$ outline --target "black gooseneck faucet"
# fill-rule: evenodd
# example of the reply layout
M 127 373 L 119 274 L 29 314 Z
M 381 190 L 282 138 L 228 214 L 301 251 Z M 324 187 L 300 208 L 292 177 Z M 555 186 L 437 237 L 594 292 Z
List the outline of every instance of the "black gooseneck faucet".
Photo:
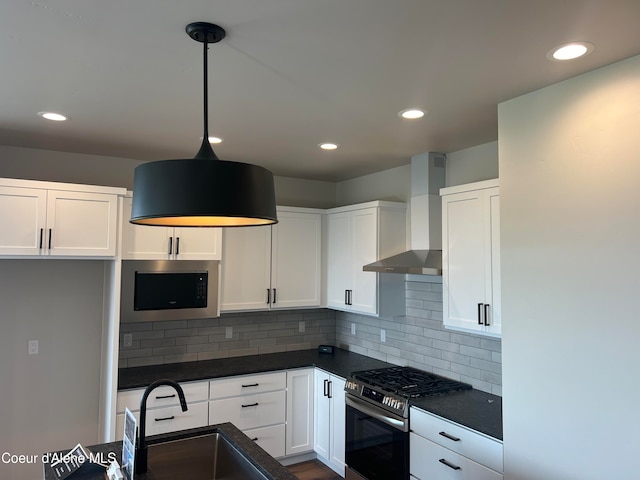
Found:
M 140 404 L 139 438 L 136 450 L 135 463 L 135 472 L 138 474 L 147 472 L 147 462 L 148 458 L 147 454 L 146 433 L 146 421 L 147 399 L 150 393 L 156 388 L 163 385 L 174 387 L 178 395 L 182 411 L 184 412 L 188 409 L 187 404 L 182 387 L 175 381 L 167 379 L 161 379 L 153 382 L 146 388 L 142 396 Z

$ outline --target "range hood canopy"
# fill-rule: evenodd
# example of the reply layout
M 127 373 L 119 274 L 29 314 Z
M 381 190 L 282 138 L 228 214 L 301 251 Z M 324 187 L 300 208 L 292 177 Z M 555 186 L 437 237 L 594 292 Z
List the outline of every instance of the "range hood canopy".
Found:
M 445 154 L 431 152 L 412 157 L 411 164 L 411 190 L 410 211 L 411 233 L 411 250 L 363 266 L 363 271 L 388 273 L 435 275 L 442 275 L 442 251 L 441 226 L 442 216 L 439 190 L 445 186 Z
M 362 270 L 366 271 L 390 273 L 412 274 L 435 275 L 442 275 L 442 250 L 410 250 L 384 259 L 364 266 Z

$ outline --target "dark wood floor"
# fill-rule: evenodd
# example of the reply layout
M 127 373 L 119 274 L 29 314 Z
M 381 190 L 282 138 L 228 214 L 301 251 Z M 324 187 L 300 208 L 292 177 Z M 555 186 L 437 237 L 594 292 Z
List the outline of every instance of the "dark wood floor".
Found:
M 342 480 L 342 478 L 332 470 L 321 462 L 317 460 L 313 460 L 304 462 L 289 466 L 288 469 L 300 480 Z

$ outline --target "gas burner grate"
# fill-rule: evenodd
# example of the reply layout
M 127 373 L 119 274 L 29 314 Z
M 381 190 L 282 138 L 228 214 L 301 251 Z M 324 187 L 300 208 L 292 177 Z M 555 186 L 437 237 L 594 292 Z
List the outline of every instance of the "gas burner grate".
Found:
M 471 385 L 444 377 L 430 372 L 422 371 L 412 367 L 390 367 L 388 368 L 356 372 L 352 373 L 352 377 L 360 381 L 388 392 L 407 398 L 415 398 L 447 393 L 464 390 L 471 389 Z

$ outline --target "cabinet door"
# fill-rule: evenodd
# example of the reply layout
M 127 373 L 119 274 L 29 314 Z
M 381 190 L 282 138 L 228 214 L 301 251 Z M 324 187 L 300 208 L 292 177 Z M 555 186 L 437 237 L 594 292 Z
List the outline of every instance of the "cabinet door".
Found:
M 487 191 L 487 198 L 489 214 L 487 231 L 489 236 L 487 242 L 489 246 L 487 254 L 489 258 L 486 261 L 490 266 L 488 274 L 487 283 L 488 288 L 486 294 L 487 302 L 491 302 L 488 312 L 490 325 L 486 327 L 488 332 L 498 335 L 501 335 L 501 284 L 500 243 L 500 203 L 499 188 L 494 188 Z
M 434 443 L 414 433 L 410 433 L 410 471 L 416 478 L 434 480 L 503 480 L 502 475 L 461 455 Z
M 334 470 L 344 477 L 345 471 L 345 425 L 346 419 L 345 390 L 345 379 L 331 375 L 330 380 L 330 392 L 331 410 L 330 415 L 331 427 L 330 456 L 329 458 Z
M 223 233 L 224 250 L 222 264 L 222 296 L 221 311 L 266 309 L 270 303 L 271 239 L 271 227 L 267 226 L 261 227 L 244 227 L 224 228 Z
M 286 455 L 298 454 L 313 451 L 314 431 L 314 368 L 308 369 L 295 370 L 287 372 L 287 413 L 286 436 Z
M 132 197 L 125 197 L 124 201 L 122 225 L 122 259 L 129 259 L 152 260 L 158 259 L 165 260 L 172 258 L 172 253 L 175 247 L 172 240 L 173 228 L 138 225 L 132 224 L 128 221 L 131 217 Z
M 272 228 L 272 259 L 271 286 L 275 300 L 272 304 L 272 308 L 283 308 L 317 306 L 321 305 L 321 218 L 320 214 L 279 211 L 278 215 L 279 223 Z
M 349 310 L 346 300 L 346 291 L 352 288 L 351 251 L 351 227 L 350 212 L 342 212 L 328 215 L 327 222 L 327 300 L 327 305 L 330 307 L 343 310 Z
M 204 228 L 174 228 L 175 258 L 185 260 L 220 260 L 221 256 L 222 228 Z
M 330 403 L 328 397 L 328 383 L 330 379 L 330 375 L 324 371 L 316 370 L 314 376 L 314 395 L 315 399 L 314 406 L 315 415 L 314 434 L 314 451 L 320 456 L 326 459 L 330 459 Z
M 377 272 L 363 272 L 363 266 L 377 260 L 378 234 L 378 220 L 376 208 L 369 208 L 352 212 L 351 219 L 351 253 L 352 283 L 350 287 L 352 291 L 351 300 L 351 310 L 355 312 L 377 314 L 377 289 L 378 283 Z
M 484 191 L 480 190 L 443 196 L 443 309 L 445 325 L 474 330 L 484 329 L 479 324 L 479 305 L 486 302 L 486 291 L 487 261 L 485 239 L 485 200 Z
M 54 256 L 62 255 L 69 256 L 115 256 L 116 250 L 118 212 L 116 195 L 48 190 L 47 199 L 47 243 L 50 247 L 48 254 Z
M 0 232 L 0 255 L 38 255 L 43 251 L 44 233 L 46 218 L 46 190 L 10 187 L 0 186 L 0 221 L 2 225 Z

